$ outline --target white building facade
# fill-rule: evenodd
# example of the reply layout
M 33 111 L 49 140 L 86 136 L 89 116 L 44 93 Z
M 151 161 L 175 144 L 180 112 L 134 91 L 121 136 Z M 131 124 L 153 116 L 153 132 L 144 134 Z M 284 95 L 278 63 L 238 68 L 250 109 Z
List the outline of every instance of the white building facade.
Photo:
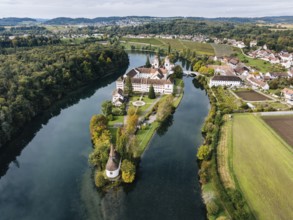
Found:
M 240 87 L 242 85 L 242 81 L 239 77 L 235 76 L 223 76 L 217 75 L 219 76 L 214 76 L 210 81 L 209 85 L 210 87 L 215 86 L 223 86 Z

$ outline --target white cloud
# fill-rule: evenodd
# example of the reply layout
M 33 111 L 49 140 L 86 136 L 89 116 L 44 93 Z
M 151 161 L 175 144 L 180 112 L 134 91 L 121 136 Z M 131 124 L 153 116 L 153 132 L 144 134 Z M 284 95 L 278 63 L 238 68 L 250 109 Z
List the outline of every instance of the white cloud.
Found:
M 238 2 L 234 0 L 179 0 L 107 0 L 70 0 L 72 1 L 64 0 L 0 0 L 0 17 L 10 17 L 14 16 L 19 17 L 26 17 L 49 18 L 64 16 L 71 17 L 87 17 L 91 18 L 95 17 L 106 16 L 147 15 L 154 16 L 188 16 L 211 17 L 230 17 L 234 16 L 241 17 L 256 17 L 267 16 L 288 15 L 292 15 L 293 7 L 293 0 L 280 0 L 277 2 L 274 0 L 249 0 Z

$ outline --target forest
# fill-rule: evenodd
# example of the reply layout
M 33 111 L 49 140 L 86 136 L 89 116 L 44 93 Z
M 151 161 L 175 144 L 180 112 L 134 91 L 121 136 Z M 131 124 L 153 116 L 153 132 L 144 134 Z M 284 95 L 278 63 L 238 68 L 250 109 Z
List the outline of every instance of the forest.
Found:
M 96 44 L 82 44 L 84 45 L 71 46 L 61 45 L 37 47 L 30 49 L 22 50 L 18 50 L 14 53 L 9 55 L 0 55 L 0 148 L 6 143 L 28 122 L 34 117 L 50 107 L 55 102 L 65 97 L 68 93 L 93 81 L 100 79 L 113 73 L 119 68 L 125 68 L 129 65 L 128 55 L 121 49 L 110 47 L 106 47 Z
M 0 51 L 2 48 L 6 48 L 25 47 L 40 46 L 47 45 L 51 45 L 60 44 L 61 42 L 60 38 L 55 37 L 35 36 L 30 36 L 26 37 L 16 37 L 12 39 L 10 39 L 7 37 L 3 38 L 5 39 L 0 39 Z M 4 52 L 2 51 L 1 51 L 2 53 Z

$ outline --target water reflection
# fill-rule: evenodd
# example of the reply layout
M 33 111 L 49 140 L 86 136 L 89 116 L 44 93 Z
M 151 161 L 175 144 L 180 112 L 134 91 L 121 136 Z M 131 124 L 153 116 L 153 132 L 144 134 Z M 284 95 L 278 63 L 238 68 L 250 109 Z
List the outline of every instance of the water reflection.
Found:
M 108 85 L 114 81 L 125 72 L 125 69 L 121 69 L 114 74 L 105 78 L 97 80 L 89 85 L 78 90 L 70 94 L 66 97 L 60 101 L 56 102 L 54 106 L 49 109 L 38 116 L 29 123 L 24 127 L 22 132 L 10 143 L 4 146 L 0 151 L 0 178 L 5 175 L 9 167 L 9 165 L 12 161 L 16 167 L 20 167 L 20 165 L 16 158 L 20 155 L 22 151 L 25 147 L 35 136 L 42 127 L 45 126 L 52 117 L 59 115 L 62 110 L 68 108 L 73 105 L 77 103 L 81 100 L 92 96 L 95 92 L 95 91 Z

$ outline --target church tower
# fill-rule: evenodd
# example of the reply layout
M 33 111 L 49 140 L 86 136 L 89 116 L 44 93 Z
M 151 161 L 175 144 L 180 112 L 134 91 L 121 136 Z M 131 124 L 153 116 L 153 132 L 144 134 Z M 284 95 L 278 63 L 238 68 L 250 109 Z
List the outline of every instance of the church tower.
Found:
M 159 68 L 160 64 L 159 63 L 159 59 L 157 55 L 156 54 L 152 63 L 152 67 L 155 68 Z
M 115 150 L 113 145 L 111 144 L 109 156 L 106 166 L 106 176 L 111 179 L 119 176 L 120 168 L 121 163 L 120 158 L 118 154 Z

